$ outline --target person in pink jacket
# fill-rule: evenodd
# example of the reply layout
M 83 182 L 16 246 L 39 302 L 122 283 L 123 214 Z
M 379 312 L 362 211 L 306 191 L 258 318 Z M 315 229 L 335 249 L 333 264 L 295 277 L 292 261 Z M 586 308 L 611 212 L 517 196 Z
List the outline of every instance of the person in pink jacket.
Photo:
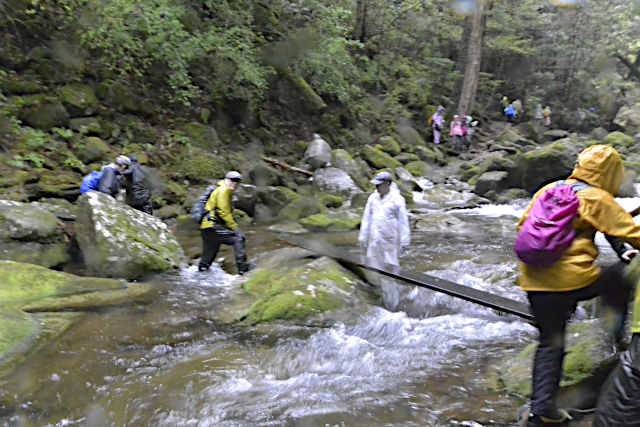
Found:
M 439 144 L 443 125 L 444 123 L 444 119 L 443 115 L 444 107 L 440 105 L 437 109 L 436 113 L 434 113 L 431 119 L 432 124 L 434 139 L 434 144 Z
M 463 133 L 462 124 L 459 119 L 459 115 L 454 115 L 454 119 L 450 125 L 450 135 L 452 138 L 452 148 L 457 151 L 461 151 L 462 145 L 462 139 Z

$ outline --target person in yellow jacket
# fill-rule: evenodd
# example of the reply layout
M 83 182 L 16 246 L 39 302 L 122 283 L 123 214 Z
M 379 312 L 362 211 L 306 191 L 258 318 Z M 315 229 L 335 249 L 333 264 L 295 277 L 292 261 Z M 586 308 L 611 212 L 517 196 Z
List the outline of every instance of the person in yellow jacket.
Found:
M 626 179 L 626 173 L 619 154 L 613 147 L 596 145 L 586 149 L 579 156 L 575 167 L 566 184 L 581 181 L 591 186 L 575 193 L 580 201 L 577 218 L 574 223 L 576 237 L 558 262 L 548 268 L 534 267 L 521 263 L 518 281 L 527 294 L 539 332 L 539 344 L 534 358 L 530 415 L 527 421 L 527 426 L 560 425 L 567 422 L 568 414 L 556 406 L 556 397 L 561 376 L 564 353 L 564 336 L 566 323 L 580 301 L 602 296 L 612 328 L 618 340 L 622 339 L 627 306 L 632 287 L 623 277 L 624 263 L 616 263 L 604 269 L 593 264 L 599 254 L 594 239 L 596 231 L 629 244 L 634 248 L 640 249 L 640 225 L 635 224 L 632 217 L 614 200 L 614 196 Z M 518 225 L 518 230 L 528 215 L 534 201 L 548 189 L 556 185 L 552 183 L 537 191 Z M 622 260 L 626 261 L 638 251 L 625 248 L 619 250 L 615 248 Z
M 620 361 L 611 373 L 602 390 L 598 403 L 593 426 L 598 427 L 626 427 L 640 424 L 640 293 L 636 294 L 633 312 L 633 321 L 631 326 L 632 340 L 626 351 L 620 357 Z
M 233 246 L 238 273 L 241 275 L 256 267 L 247 261 L 244 234 L 240 231 L 233 217 L 233 208 L 231 200 L 232 194 L 238 187 L 241 180 L 241 174 L 235 171 L 229 171 L 224 179 L 218 182 L 217 188 L 212 191 L 205 206 L 206 214 L 201 223 L 200 228 L 203 245 L 203 249 L 198 268 L 201 272 L 208 269 L 217 255 L 221 244 Z

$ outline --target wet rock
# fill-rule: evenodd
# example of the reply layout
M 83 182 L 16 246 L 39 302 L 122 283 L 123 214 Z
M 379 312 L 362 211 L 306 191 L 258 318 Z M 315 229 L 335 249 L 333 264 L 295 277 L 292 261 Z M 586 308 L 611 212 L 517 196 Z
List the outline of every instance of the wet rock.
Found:
M 402 165 L 399 161 L 390 156 L 386 153 L 378 149 L 368 145 L 367 145 L 362 148 L 361 153 L 362 158 L 373 167 L 377 169 L 388 168 L 386 167 L 392 168 L 401 167 Z
M 313 215 L 300 220 L 300 224 L 309 230 L 318 232 L 323 231 L 335 232 L 338 231 L 349 231 L 359 228 L 361 222 L 363 210 L 359 209 L 357 210 L 347 210 L 331 211 L 324 213 Z
M 562 139 L 548 145 L 521 155 L 518 161 L 522 168 L 520 172 L 522 175 L 522 183 L 521 187 L 532 193 L 544 184 L 553 180 L 565 178 L 572 172 L 578 156 L 586 146 L 571 139 Z
M 243 293 L 239 293 L 225 308 L 216 314 L 219 320 L 226 322 L 238 322 L 251 325 L 268 322 L 283 322 L 316 327 L 329 327 L 338 323 L 351 324 L 368 311 L 371 303 L 377 301 L 369 291 L 369 286 L 363 283 L 356 275 L 328 257 L 318 258 L 306 250 L 288 248 L 270 252 L 258 260 L 258 268 L 242 277 L 238 282 L 242 284 Z
M 621 132 L 616 131 L 608 134 L 602 141 L 603 144 L 610 145 L 617 150 L 622 152 L 626 152 L 627 148 L 634 144 L 634 138 Z
M 247 184 L 240 184 L 238 188 L 234 193 L 233 199 L 234 205 L 236 208 L 241 210 L 253 217 L 255 212 L 255 206 L 258 199 L 258 190 L 256 186 Z
M 290 234 L 299 235 L 309 233 L 309 231 L 301 225 L 297 223 L 293 223 L 289 224 L 278 224 L 268 227 L 268 230 L 277 233 L 286 233 Z
M 610 133 L 605 129 L 601 127 L 599 127 L 592 130 L 590 134 L 590 135 L 594 140 L 601 141 Z
M 504 171 L 493 171 L 484 173 L 479 177 L 475 187 L 475 193 L 482 197 L 484 197 L 491 191 L 498 193 L 505 189 L 509 174 Z
M 413 176 L 418 177 L 426 176 L 431 169 L 424 161 L 416 161 L 405 165 L 405 169 L 413 175 Z
M 94 92 L 90 87 L 85 85 L 74 84 L 61 87 L 58 91 L 59 98 L 71 117 L 81 117 L 94 115 L 98 109 L 98 100 Z
M 317 196 L 319 201 L 328 208 L 337 208 L 341 206 L 344 202 L 344 198 L 341 196 L 329 194 L 318 194 Z
M 283 208 L 294 200 L 297 200 L 301 197 L 291 190 L 285 187 L 257 187 L 257 197 L 260 202 L 269 209 L 272 216 L 277 215 Z
M 314 174 L 313 179 L 314 186 L 318 191 L 330 194 L 348 196 L 362 191 L 356 184 L 352 178 L 344 171 L 333 167 L 326 167 L 328 168 L 317 169 Z
M 179 267 L 184 261 L 184 252 L 175 238 L 164 223 L 155 217 L 145 214 L 115 201 L 112 197 L 98 192 L 89 192 L 78 199 L 78 215 L 76 223 L 77 239 L 87 266 L 92 273 L 101 277 L 112 277 L 134 279 L 149 274 L 166 272 Z
M 634 134 L 640 131 L 640 102 L 635 104 L 629 105 L 621 107 L 617 114 L 615 118 L 614 123 L 620 126 L 625 129 L 628 133 Z
M 277 218 L 279 222 L 289 223 L 296 222 L 303 218 L 325 211 L 326 207 L 319 202 L 315 197 L 303 197 L 298 200 L 294 201 L 286 206 L 278 213 Z
M 468 232 L 468 225 L 463 221 L 449 214 L 442 212 L 437 212 L 417 217 L 415 221 L 415 229 L 428 232 L 444 232 L 458 234 Z
M 410 153 L 404 152 L 394 157 L 394 158 L 404 165 L 412 162 L 421 160 L 421 159 L 417 154 L 413 153 Z
M 413 174 L 412 174 L 406 169 L 402 167 L 396 168 L 395 173 L 395 174 L 398 179 L 407 180 L 413 180 Z
M 331 162 L 332 156 L 332 150 L 329 144 L 317 134 L 314 134 L 312 142 L 309 145 L 303 156 L 303 161 L 312 166 L 314 170 L 324 167 Z
M 501 132 L 497 135 L 496 140 L 501 143 L 509 143 L 516 144 L 522 146 L 527 145 L 528 141 L 518 133 L 515 129 L 511 127 L 507 127 Z
M 604 328 L 599 320 L 568 324 L 566 335 L 566 353 L 563 365 L 563 371 L 558 400 L 558 404 L 563 407 L 586 408 L 595 406 L 598 389 L 606 377 L 606 372 L 610 371 L 611 361 L 617 359 L 611 353 L 611 342 L 610 335 Z M 531 372 L 537 343 L 533 343 L 525 348 L 519 355 L 507 358 L 490 369 L 486 376 L 488 388 L 497 391 L 504 392 L 525 398 L 529 396 L 531 391 Z
M 559 130 L 550 130 L 546 131 L 543 133 L 543 137 L 545 142 L 551 142 L 559 140 L 565 138 L 569 137 L 570 133 L 566 131 L 557 129 Z

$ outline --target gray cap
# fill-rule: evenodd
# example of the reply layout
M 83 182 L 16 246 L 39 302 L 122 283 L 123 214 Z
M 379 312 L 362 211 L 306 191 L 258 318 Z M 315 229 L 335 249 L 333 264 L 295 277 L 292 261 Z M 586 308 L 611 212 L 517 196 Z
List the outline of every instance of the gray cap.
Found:
M 393 180 L 391 174 L 388 172 L 384 171 L 377 174 L 374 179 L 370 181 L 372 184 L 377 185 L 381 184 L 385 182 L 391 183 Z
M 235 179 L 239 180 L 241 179 L 241 175 L 239 172 L 235 171 L 230 171 L 225 175 L 225 179 Z
M 116 160 L 116 164 L 120 166 L 129 166 L 131 165 L 131 161 L 129 157 L 123 155 L 119 155 Z

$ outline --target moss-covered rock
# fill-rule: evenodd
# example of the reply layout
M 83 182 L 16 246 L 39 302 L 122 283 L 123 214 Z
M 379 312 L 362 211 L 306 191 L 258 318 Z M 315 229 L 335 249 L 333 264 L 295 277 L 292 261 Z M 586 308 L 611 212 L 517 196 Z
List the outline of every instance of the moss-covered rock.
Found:
M 309 257 L 310 253 L 304 250 L 289 248 L 271 252 L 259 260 L 257 269 L 245 275 L 241 280 L 244 294 L 239 294 L 222 310 L 216 314 L 220 320 L 227 322 L 238 321 L 247 324 L 281 321 L 308 326 L 330 326 L 338 322 L 351 323 L 368 310 L 368 303 L 372 301 L 365 292 L 361 282 L 356 275 L 328 257 L 314 259 Z
M 531 193 L 536 190 L 542 185 L 555 179 L 559 179 L 568 176 L 574 168 L 577 157 L 584 148 L 584 144 L 578 142 L 569 138 L 566 138 L 552 143 L 539 149 L 530 151 L 519 156 L 517 160 L 520 166 L 518 173 L 522 175 L 522 187 Z
M 224 160 L 220 157 L 198 148 L 190 148 L 178 165 L 177 171 L 181 178 L 186 179 L 194 183 L 208 183 L 212 181 L 216 181 L 223 178 L 225 174 Z
M 337 208 L 341 206 L 344 202 L 344 201 L 343 197 L 337 195 L 327 194 L 319 194 L 318 196 L 318 200 L 325 206 L 329 208 Z
M 76 154 L 78 158 L 86 164 L 103 161 L 107 159 L 110 153 L 110 148 L 103 140 L 97 137 L 88 137 L 83 139 L 76 149 Z
M 393 137 L 389 136 L 385 136 L 380 139 L 378 143 L 381 147 L 381 150 L 393 156 L 400 154 L 401 150 L 399 143 Z
M 121 113 L 130 113 L 134 114 L 142 111 L 141 103 L 139 97 L 128 87 L 122 83 L 118 82 L 103 82 L 104 88 L 100 89 L 104 92 L 105 103 L 110 107 Z
M 406 165 L 405 164 L 405 169 L 409 171 L 412 175 L 418 177 L 425 176 L 428 169 L 428 165 L 423 161 L 415 161 L 417 162 L 412 162 Z
M 191 122 L 183 126 L 182 129 L 185 135 L 189 137 L 191 144 L 206 151 L 212 152 L 220 148 L 221 144 L 218 136 L 215 130 L 209 126 L 195 122 Z
M 70 120 L 69 127 L 76 132 L 85 135 L 100 135 L 102 131 L 101 123 L 99 119 L 95 117 L 81 117 L 79 118 L 73 118 Z
M 46 90 L 39 78 L 35 75 L 26 73 L 25 75 L 9 74 L 0 75 L 0 90 L 6 95 L 24 95 L 40 93 Z
M 332 166 L 345 172 L 346 172 L 361 189 L 366 189 L 369 181 L 369 168 L 364 161 L 360 159 L 356 160 L 344 149 L 333 150 L 332 162 Z
M 367 145 L 362 148 L 361 153 L 362 158 L 373 167 L 379 169 L 387 167 L 394 168 L 403 166 L 400 162 L 392 157 L 386 153 L 378 149 L 368 145 Z
M 609 133 L 602 141 L 602 144 L 609 145 L 619 150 L 623 151 L 635 143 L 633 137 L 617 131 Z
M 304 218 L 299 221 L 302 226 L 312 231 L 328 231 L 332 232 L 337 231 L 348 231 L 356 229 L 360 226 L 362 215 L 362 210 L 357 211 L 331 211 L 324 213 L 314 215 Z
M 275 187 L 270 186 L 266 187 L 257 187 L 257 195 L 258 199 L 263 205 L 267 207 L 273 216 L 277 215 L 284 207 L 293 201 L 300 199 L 299 195 L 293 191 L 285 187 Z
M 510 127 L 506 127 L 496 138 L 497 141 L 503 143 L 512 143 L 520 145 L 525 145 L 529 142 L 524 138 L 514 129 Z
M 296 222 L 301 219 L 322 212 L 326 210 L 326 207 L 319 202 L 315 197 L 304 197 L 295 201 L 294 201 L 286 206 L 278 213 L 277 218 L 278 221 L 287 223 Z
M 185 200 L 186 192 L 186 188 L 174 181 L 167 180 L 163 187 L 162 198 L 168 203 L 172 204 L 183 203 Z
M 68 112 L 60 102 L 52 100 L 46 100 L 46 101 L 30 106 L 26 106 L 21 109 L 18 114 L 18 118 L 28 125 L 35 128 L 43 130 L 49 130 L 55 127 L 66 127 L 69 123 L 70 117 Z
M 71 117 L 81 117 L 94 115 L 98 109 L 98 100 L 92 88 L 85 85 L 74 84 L 61 87 L 58 92 L 59 98 Z
M 37 182 L 31 184 L 27 184 L 25 188 L 31 199 L 38 199 L 50 197 L 59 198 L 64 198 L 73 201 L 79 196 L 79 188 L 82 178 L 80 174 L 68 171 L 44 171 Z
M 89 192 L 78 199 L 78 214 L 76 222 L 77 239 L 85 259 L 85 263 L 92 273 L 101 277 L 114 277 L 134 279 L 148 274 L 166 272 L 179 267 L 185 261 L 184 252 L 175 238 L 164 223 L 156 218 L 133 209 L 116 201 L 111 197 L 98 192 Z
M 400 162 L 404 165 L 412 162 L 421 160 L 421 159 L 417 154 L 404 152 L 394 157 L 394 158 Z

